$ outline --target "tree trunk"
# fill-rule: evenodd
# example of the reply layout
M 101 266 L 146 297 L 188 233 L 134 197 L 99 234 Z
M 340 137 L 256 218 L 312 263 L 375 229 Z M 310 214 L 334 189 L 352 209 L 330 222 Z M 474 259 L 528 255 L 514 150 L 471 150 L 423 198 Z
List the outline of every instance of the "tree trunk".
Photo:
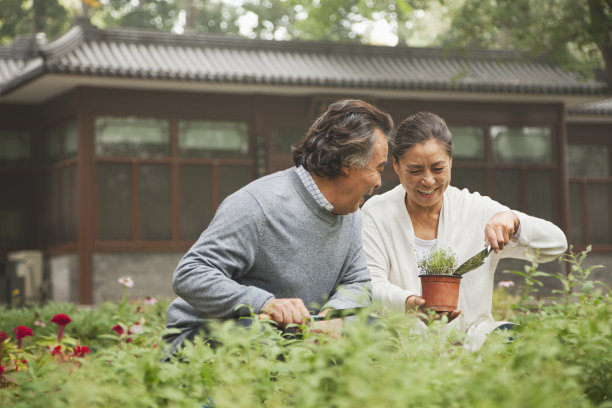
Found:
M 604 60 L 606 74 L 608 83 L 612 86 L 612 19 L 606 15 L 606 8 L 609 13 L 612 6 L 612 0 L 588 0 L 588 4 L 591 21 L 591 30 L 592 36 L 601 52 Z

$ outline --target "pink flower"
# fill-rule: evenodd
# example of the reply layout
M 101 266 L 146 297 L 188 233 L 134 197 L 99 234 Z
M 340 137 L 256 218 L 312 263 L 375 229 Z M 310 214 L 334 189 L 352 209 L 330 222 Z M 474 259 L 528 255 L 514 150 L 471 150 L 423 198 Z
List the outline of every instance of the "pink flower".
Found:
M 131 277 L 127 276 L 128 277 L 120 277 L 118 280 L 118 282 L 128 288 L 132 288 L 134 285 L 134 283 Z
M 5 342 L 3 341 L 7 339 L 11 336 L 7 335 L 9 334 L 3 331 L 0 331 L 0 343 Z
M 118 324 L 112 327 L 113 332 L 114 330 L 119 336 L 123 335 L 124 331 L 123 327 L 120 325 Z
M 72 355 L 76 357 L 84 357 L 85 355 L 86 354 L 90 352 L 88 346 L 75 346 L 73 350 L 73 354 Z
M 64 314 L 56 314 L 51 320 L 51 322 L 57 324 L 58 326 L 58 341 L 62 342 L 61 341 L 61 340 L 63 336 L 65 328 L 66 325 L 72 322 L 72 321 L 68 315 Z
M 0 364 L 0 374 L 3 374 L 5 371 L 4 367 Z
M 157 299 L 149 296 L 144 299 L 143 303 L 146 304 L 152 305 L 157 303 Z
M 41 321 L 38 321 L 38 320 L 34 322 L 34 325 L 40 327 L 46 327 L 45 323 Z
M 513 281 L 509 280 L 504 280 L 506 281 L 502 281 L 498 282 L 498 286 L 500 287 L 507 288 L 512 287 L 515 285 Z
M 142 326 L 138 323 L 136 323 L 132 325 L 130 329 L 130 332 L 134 334 L 141 334 L 143 331 Z
M 18 342 L 18 348 L 21 348 L 23 338 L 34 335 L 33 334 L 32 329 L 28 327 L 24 326 L 18 326 L 13 328 L 16 338 Z

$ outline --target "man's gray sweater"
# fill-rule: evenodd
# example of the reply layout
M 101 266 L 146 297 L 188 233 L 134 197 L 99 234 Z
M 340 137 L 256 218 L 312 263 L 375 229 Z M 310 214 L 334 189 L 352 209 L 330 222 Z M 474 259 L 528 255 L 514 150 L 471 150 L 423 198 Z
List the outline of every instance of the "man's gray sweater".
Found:
M 200 327 L 207 318 L 235 318 L 245 313 L 242 305 L 250 306 L 255 314 L 259 313 L 266 302 L 273 298 L 299 298 L 314 312 L 329 308 L 337 309 L 368 305 L 371 299 L 370 278 L 362 248 L 361 235 L 361 220 L 359 212 L 342 216 L 333 214 L 320 207 L 304 186 L 294 169 L 290 168 L 254 181 L 230 196 L 222 203 L 210 225 L 180 261 L 173 277 L 173 289 L 179 297 L 172 302 L 167 312 L 167 328 L 179 328 L 182 333 L 165 337 L 169 341 L 179 343 L 187 332 Z

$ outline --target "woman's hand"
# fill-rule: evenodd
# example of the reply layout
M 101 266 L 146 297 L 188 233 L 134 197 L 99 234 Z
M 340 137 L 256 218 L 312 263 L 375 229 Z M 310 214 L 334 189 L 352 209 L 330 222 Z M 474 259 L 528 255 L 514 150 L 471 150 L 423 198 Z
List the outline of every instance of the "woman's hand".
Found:
M 425 299 L 420 296 L 412 295 L 407 298 L 405 302 L 406 306 L 406 311 L 417 310 L 423 306 L 425 311 L 429 310 L 426 305 Z M 462 313 L 460 309 L 456 309 L 450 312 L 440 312 L 436 313 L 435 320 L 441 319 L 443 316 L 447 316 L 449 323 L 456 318 Z M 427 323 L 430 319 L 428 315 L 423 315 L 421 319 Z
M 503 211 L 495 214 L 486 224 L 484 233 L 485 237 L 485 246 L 490 244 L 492 249 L 496 254 L 503 249 L 505 245 L 509 243 L 511 238 L 519 228 L 520 222 L 519 218 L 511 211 Z

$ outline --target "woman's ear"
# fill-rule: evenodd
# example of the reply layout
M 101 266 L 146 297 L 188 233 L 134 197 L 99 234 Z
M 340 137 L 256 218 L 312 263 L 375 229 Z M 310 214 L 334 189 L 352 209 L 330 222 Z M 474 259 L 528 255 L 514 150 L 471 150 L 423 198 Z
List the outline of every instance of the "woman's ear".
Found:
M 396 157 L 392 157 L 393 169 L 394 167 L 395 174 L 399 176 L 400 172 L 399 171 L 399 163 Z

